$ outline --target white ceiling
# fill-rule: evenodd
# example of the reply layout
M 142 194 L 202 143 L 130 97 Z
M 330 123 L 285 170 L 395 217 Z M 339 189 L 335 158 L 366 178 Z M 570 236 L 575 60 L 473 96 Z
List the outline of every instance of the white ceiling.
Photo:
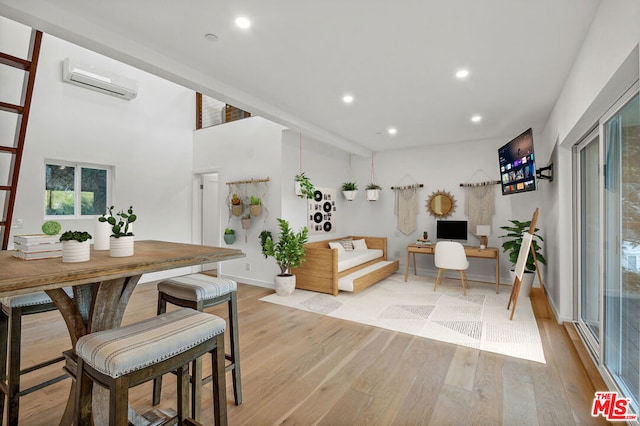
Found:
M 0 14 L 151 72 L 356 153 L 488 139 L 511 139 L 530 127 L 541 131 L 561 90 L 601 0 L 324 0 L 193 0 L 189 1 L 157 0 L 0 0 Z M 253 26 L 246 32 L 233 25 L 238 14 L 251 18 Z M 462 82 L 453 75 L 461 67 L 469 68 L 470 76 Z M 342 104 L 341 97 L 348 92 L 356 98 L 352 105 Z M 206 41 L 205 33 L 216 33 L 218 42 Z M 391 137 L 385 130 L 392 125 L 399 133 Z M 469 119 L 479 113 L 484 119 L 476 124 Z

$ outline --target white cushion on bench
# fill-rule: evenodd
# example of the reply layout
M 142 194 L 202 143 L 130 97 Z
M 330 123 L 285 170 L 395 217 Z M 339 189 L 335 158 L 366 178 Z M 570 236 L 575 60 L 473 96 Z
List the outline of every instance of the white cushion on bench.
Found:
M 342 272 L 353 267 L 360 265 L 369 261 L 374 260 L 383 256 L 383 250 L 377 249 L 370 249 L 366 250 L 357 250 L 341 253 L 339 253 L 338 258 L 338 272 Z
M 202 313 L 186 307 L 139 322 L 121 327 L 88 334 L 78 339 L 75 352 L 88 364 L 102 373 L 115 378 L 159 362 L 181 353 L 225 331 L 226 323 L 224 319 L 208 313 Z

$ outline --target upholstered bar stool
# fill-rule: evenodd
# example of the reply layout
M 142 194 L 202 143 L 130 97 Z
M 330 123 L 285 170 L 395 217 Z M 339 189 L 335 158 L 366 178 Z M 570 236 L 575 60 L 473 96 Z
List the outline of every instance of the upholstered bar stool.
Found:
M 21 361 L 22 317 L 24 316 L 58 310 L 56 306 L 44 291 L 30 294 L 0 298 L 0 397 L 0 425 L 4 414 L 5 394 L 8 406 L 7 414 L 8 420 L 7 424 L 14 425 L 18 423 L 19 409 L 19 399 L 23 396 L 58 382 L 68 377 L 65 373 L 40 383 L 34 385 L 26 389 L 21 390 L 21 376 L 64 360 L 62 354 L 58 357 L 37 364 L 23 370 L 20 369 Z M 72 297 L 72 289 L 64 289 Z
M 124 426 L 128 425 L 128 389 L 170 372 L 177 372 L 177 424 L 182 425 L 189 416 L 189 394 L 188 372 L 189 364 L 207 353 L 212 354 L 214 420 L 217 425 L 227 425 L 224 343 L 224 331 L 227 323 L 222 318 L 187 308 L 183 308 L 136 323 L 85 335 L 78 339 L 75 350 L 78 358 L 76 393 L 76 425 L 91 425 L 91 387 L 94 382 L 109 389 L 109 425 Z
M 202 274 L 191 274 L 161 281 L 158 285 L 158 301 L 157 314 L 165 313 L 167 302 L 177 306 L 195 309 L 202 312 L 206 308 L 224 303 L 228 304 L 230 351 L 225 356 L 230 363 L 226 366 L 226 371 L 231 371 L 234 391 L 234 397 L 236 405 L 240 405 L 242 401 L 241 374 L 239 352 L 237 298 L 237 284 L 234 280 L 220 278 Z M 191 375 L 192 391 L 192 411 L 195 413 L 199 412 L 201 387 L 210 381 L 210 377 L 202 379 L 201 362 L 198 362 Z M 153 405 L 157 405 L 160 401 L 162 381 L 161 377 L 154 381 Z

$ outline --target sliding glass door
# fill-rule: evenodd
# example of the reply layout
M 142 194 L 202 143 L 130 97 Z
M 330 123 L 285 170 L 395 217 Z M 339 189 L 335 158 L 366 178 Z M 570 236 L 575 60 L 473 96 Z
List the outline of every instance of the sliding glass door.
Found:
M 604 325 L 604 361 L 606 368 L 623 392 L 634 401 L 637 410 L 640 384 L 640 271 L 640 187 L 640 102 L 637 94 L 604 121 L 602 132 L 605 144 L 605 173 L 604 177 L 605 227 L 604 254 L 605 258 Z
M 631 401 L 633 409 L 637 414 L 640 391 L 640 101 L 637 84 L 623 96 L 600 121 L 598 127 L 575 147 L 576 192 L 577 246 L 578 327 L 604 375 Z
M 600 158 L 600 140 L 597 128 L 578 146 L 579 186 L 580 207 L 579 224 L 579 239 L 581 246 L 581 255 L 579 261 L 579 324 L 593 353 L 599 355 L 600 325 L 601 321 L 600 296 L 601 292 L 600 239 L 601 219 L 600 210 L 600 186 L 601 167 Z

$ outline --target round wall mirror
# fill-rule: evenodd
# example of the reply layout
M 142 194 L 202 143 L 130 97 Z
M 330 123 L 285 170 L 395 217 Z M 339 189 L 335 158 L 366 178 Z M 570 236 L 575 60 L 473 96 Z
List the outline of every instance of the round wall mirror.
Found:
M 456 203 L 454 197 L 450 193 L 442 191 L 437 191 L 432 193 L 427 202 L 427 209 L 431 215 L 437 218 L 445 218 L 450 215 L 455 211 Z

